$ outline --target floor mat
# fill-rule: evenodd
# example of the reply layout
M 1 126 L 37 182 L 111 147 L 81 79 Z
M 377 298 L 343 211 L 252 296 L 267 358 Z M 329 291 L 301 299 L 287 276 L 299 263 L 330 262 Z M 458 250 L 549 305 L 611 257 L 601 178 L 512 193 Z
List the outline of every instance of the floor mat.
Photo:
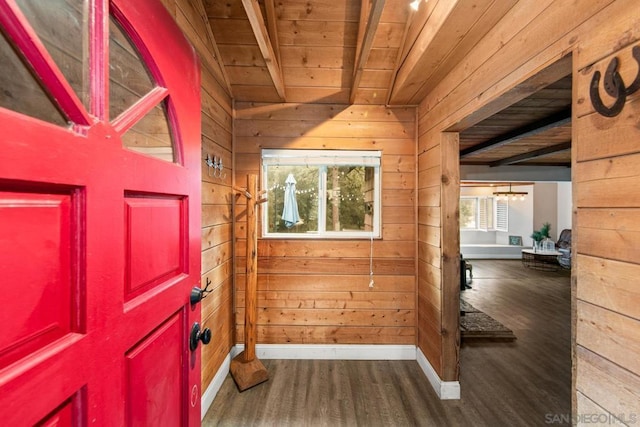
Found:
M 485 313 L 477 309 L 467 302 L 461 299 L 460 302 L 460 317 L 461 339 L 497 339 L 507 341 L 512 341 L 516 339 L 514 332 L 502 324 Z

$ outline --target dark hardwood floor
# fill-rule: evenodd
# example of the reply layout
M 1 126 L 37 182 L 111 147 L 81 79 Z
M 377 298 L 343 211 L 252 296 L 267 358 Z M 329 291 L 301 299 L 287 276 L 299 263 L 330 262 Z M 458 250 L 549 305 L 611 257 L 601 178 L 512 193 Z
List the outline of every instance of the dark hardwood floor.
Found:
M 463 341 L 461 349 L 461 400 L 440 401 L 416 362 L 410 361 L 262 360 L 270 373 L 270 380 L 240 394 L 231 377 L 227 378 L 203 421 L 203 426 L 427 426 L 524 426 L 567 425 L 571 407 L 570 310 L 570 275 L 568 271 L 540 272 L 524 268 L 520 261 L 502 260 L 472 260 L 474 276 L 473 288 L 462 293 L 466 300 L 513 330 L 517 338 L 516 342 Z

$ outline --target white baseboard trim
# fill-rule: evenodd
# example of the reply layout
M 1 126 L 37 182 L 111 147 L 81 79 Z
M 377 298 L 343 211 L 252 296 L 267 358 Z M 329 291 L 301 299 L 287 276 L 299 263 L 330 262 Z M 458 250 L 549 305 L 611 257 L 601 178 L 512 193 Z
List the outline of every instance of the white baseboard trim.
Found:
M 522 254 L 483 254 L 473 253 L 467 255 L 463 254 L 465 260 L 473 261 L 475 259 L 513 259 L 522 260 Z
M 441 400 L 456 400 L 460 399 L 460 385 L 459 381 L 442 381 L 426 357 L 421 350 L 417 347 L 417 361 L 423 372 Z
M 296 359 L 317 360 L 321 359 L 332 360 L 416 360 L 416 347 L 413 345 L 336 345 L 314 344 L 256 344 L 256 357 L 264 359 Z M 232 357 L 238 354 L 244 349 L 244 345 L 238 344 L 232 350 Z
M 224 360 L 213 379 L 203 394 L 201 400 L 201 420 L 204 418 L 208 410 L 212 404 L 224 381 L 230 369 L 231 352 Z

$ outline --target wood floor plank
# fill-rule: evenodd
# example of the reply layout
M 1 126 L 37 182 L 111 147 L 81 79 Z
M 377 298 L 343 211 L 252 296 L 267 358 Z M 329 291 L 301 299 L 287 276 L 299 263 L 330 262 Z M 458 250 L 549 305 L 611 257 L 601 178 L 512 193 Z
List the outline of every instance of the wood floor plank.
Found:
M 473 288 L 462 293 L 467 301 L 513 330 L 517 338 L 515 342 L 470 341 L 462 343 L 460 378 L 462 399 L 455 401 L 440 401 L 415 361 L 281 360 L 262 360 L 270 374 L 269 381 L 239 394 L 231 376 L 227 378 L 203 421 L 202 426 L 508 426 L 555 425 L 563 425 L 571 411 L 570 306 L 570 275 L 567 271 L 541 272 L 524 268 L 518 260 L 472 260 L 474 275 Z

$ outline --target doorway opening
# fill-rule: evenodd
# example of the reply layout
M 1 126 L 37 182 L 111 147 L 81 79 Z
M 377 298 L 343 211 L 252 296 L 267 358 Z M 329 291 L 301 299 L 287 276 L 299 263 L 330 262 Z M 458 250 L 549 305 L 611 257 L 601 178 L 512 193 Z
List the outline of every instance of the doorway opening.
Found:
M 474 326 L 470 318 L 463 322 L 460 357 L 460 382 L 481 381 L 490 384 L 511 399 L 526 398 L 512 385 L 531 382 L 532 386 L 520 388 L 544 390 L 544 395 L 532 399 L 545 401 L 557 413 L 571 413 L 571 271 L 556 263 L 544 271 L 527 268 L 522 261 L 522 251 L 533 248 L 532 233 L 547 223 L 551 224 L 550 239 L 556 244 L 563 230 L 571 230 L 572 210 L 571 156 L 572 58 L 568 55 L 507 92 L 502 97 L 479 109 L 450 130 L 459 132 L 460 168 L 460 246 L 461 260 L 472 268 L 461 268 L 461 319 L 466 310 L 483 312 L 513 334 L 508 334 L 490 322 Z M 480 329 L 480 333 L 465 333 L 464 326 L 469 324 Z M 498 368 L 490 371 L 481 368 L 488 363 Z M 527 194 L 511 194 L 506 201 L 503 192 Z

